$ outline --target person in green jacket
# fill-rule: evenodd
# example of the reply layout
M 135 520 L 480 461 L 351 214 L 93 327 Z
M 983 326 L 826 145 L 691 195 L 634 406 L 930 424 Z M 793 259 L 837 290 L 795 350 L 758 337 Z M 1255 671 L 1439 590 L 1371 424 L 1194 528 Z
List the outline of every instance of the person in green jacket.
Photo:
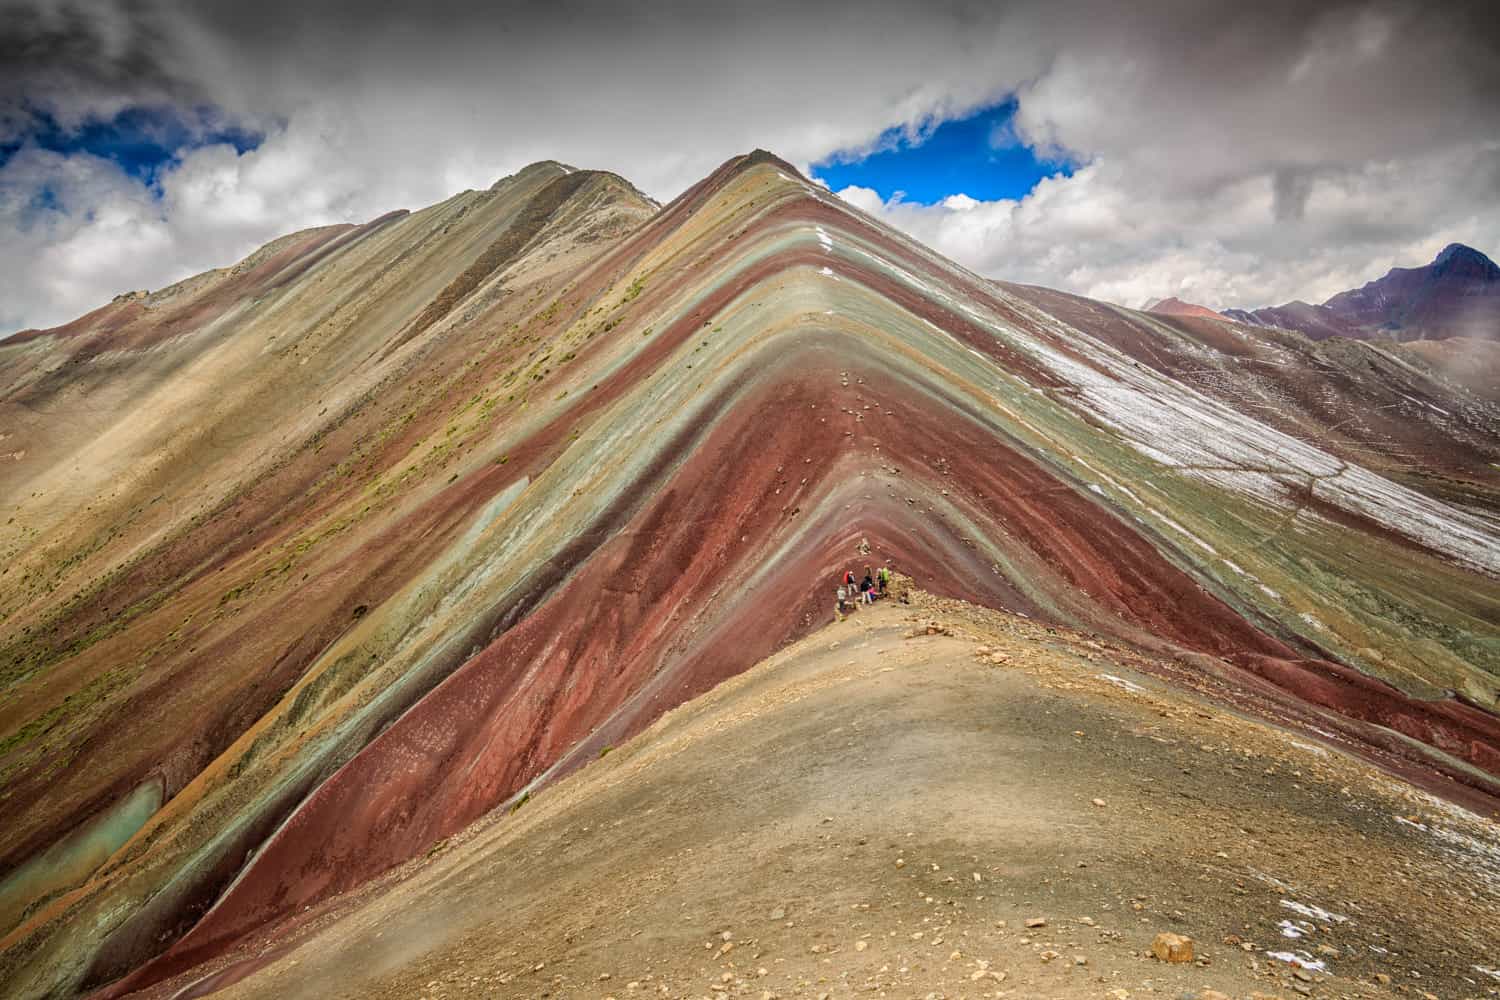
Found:
M 888 566 L 882 566 L 878 572 L 878 581 L 879 593 L 883 596 L 886 594 L 890 578 L 890 572 Z

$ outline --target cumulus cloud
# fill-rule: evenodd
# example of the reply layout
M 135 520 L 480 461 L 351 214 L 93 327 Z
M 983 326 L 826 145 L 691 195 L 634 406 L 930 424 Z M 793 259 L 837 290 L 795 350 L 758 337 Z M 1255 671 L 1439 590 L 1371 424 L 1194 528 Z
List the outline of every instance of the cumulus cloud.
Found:
M 1044 180 L 1025 199 L 985 202 L 953 197 L 931 207 L 881 199 L 868 189 L 845 190 L 843 196 L 984 274 L 1063 288 L 1130 304 L 1171 294 L 1217 307 L 1264 305 L 1299 298 L 1316 301 L 1380 275 L 1389 267 L 1421 265 L 1452 240 L 1500 251 L 1500 54 L 1492 14 L 1480 5 L 1375 3 L 1198 5 L 1159 8 L 1155 18 L 1112 9 L 1049 38 L 1056 55 L 1044 73 L 1020 85 L 1013 132 L 1037 151 L 1085 165 L 1073 174 Z
M 1158 185 L 1154 172 L 1126 159 L 1098 158 L 1072 175 L 1046 178 L 1024 199 L 981 201 L 958 194 L 932 206 L 883 199 L 869 188 L 850 187 L 838 192 L 845 200 L 903 230 L 981 274 L 1013 281 L 1046 285 L 1129 305 L 1171 295 L 1213 307 L 1277 304 L 1294 299 L 1318 301 L 1383 274 L 1389 267 L 1425 265 L 1449 242 L 1464 242 L 1492 252 L 1500 246 L 1500 202 L 1495 196 L 1500 142 L 1476 142 L 1430 153 L 1324 171 L 1304 186 L 1298 212 L 1289 216 L 1278 203 L 1285 198 L 1275 169 L 1251 170 L 1190 195 Z
M 0 0 L 0 146 L 22 142 L 41 114 L 72 128 L 136 106 L 175 106 L 188 121 L 225 122 L 265 135 L 257 149 L 196 145 L 146 179 L 83 152 L 62 155 L 22 145 L 0 169 L 0 330 L 62 322 L 128 288 L 153 287 L 235 259 L 282 232 L 427 204 L 547 157 L 617 171 L 664 201 L 730 156 L 759 145 L 805 166 L 840 151 L 867 151 L 894 127 L 917 139 L 936 121 L 1012 95 L 1020 102 L 1010 135 L 1078 168 L 1018 201 L 981 202 L 960 191 L 934 207 L 882 202 L 867 191 L 846 196 L 984 273 L 1129 300 L 1172 293 L 1238 305 L 1329 293 L 1453 238 L 1499 249 L 1496 73 L 1500 58 L 1479 6 L 1429 11 L 1403 4 L 1164 3 L 1145 10 L 1098 4 L 942 2 L 928 5 L 770 2 L 730 11 L 678 0 L 500 5 L 470 0 L 429 0 L 420 5 L 218 0 Z

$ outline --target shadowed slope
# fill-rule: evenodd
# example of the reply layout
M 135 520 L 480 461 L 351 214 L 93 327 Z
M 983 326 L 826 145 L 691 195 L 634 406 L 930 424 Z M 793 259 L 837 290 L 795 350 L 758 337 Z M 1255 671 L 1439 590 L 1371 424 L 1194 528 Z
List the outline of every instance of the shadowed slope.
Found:
M 1500 770 L 1500 729 L 1482 707 L 1496 705 L 1500 564 L 1493 521 L 1382 477 L 1315 437 L 1315 411 L 1272 426 L 1237 394 L 1198 388 L 1183 358 L 1233 354 L 1189 323 L 1114 312 L 1102 322 L 1061 300 L 980 280 L 850 209 L 765 153 L 732 161 L 630 233 L 608 220 L 641 218 L 643 203 L 616 179 L 538 170 L 441 216 L 444 205 L 387 225 L 391 271 L 421 285 L 393 306 L 356 283 L 370 267 L 350 262 L 346 338 L 331 337 L 319 364 L 370 374 L 341 390 L 346 416 L 329 425 L 310 415 L 328 400 L 310 392 L 293 442 L 251 433 L 233 459 L 258 472 L 205 521 L 191 521 L 154 550 L 152 566 L 178 567 L 167 590 L 140 567 L 87 592 L 74 571 L 58 579 L 87 598 L 67 606 L 56 632 L 89 640 L 22 650 L 12 683 L 31 700 L 6 721 L 38 719 L 71 674 L 79 686 L 133 655 L 149 657 L 87 732 L 133 734 L 118 712 L 223 713 L 179 744 L 89 760 L 76 792 L 42 793 L 46 765 L 23 759 L 10 793 L 47 806 L 9 856 L 22 859 L 51 841 L 69 818 L 97 814 L 153 773 L 166 774 L 166 802 L 115 856 L 70 894 L 38 904 L 5 941 L 5 972 L 29 994 L 85 988 L 137 970 L 110 993 L 146 985 L 223 951 L 247 932 L 371 877 L 584 760 L 810 629 L 828 614 L 830 582 L 858 545 L 938 592 L 1112 635 L 1180 658 L 1203 676 L 1239 685 L 1483 796 Z M 246 315 L 325 303 L 314 285 Z M 42 620 L 50 599 L 24 593 L 16 620 Z M 466 216 L 503 202 L 510 208 L 459 237 Z M 304 278 L 338 286 L 336 257 Z M 110 611 L 147 601 L 120 626 Z

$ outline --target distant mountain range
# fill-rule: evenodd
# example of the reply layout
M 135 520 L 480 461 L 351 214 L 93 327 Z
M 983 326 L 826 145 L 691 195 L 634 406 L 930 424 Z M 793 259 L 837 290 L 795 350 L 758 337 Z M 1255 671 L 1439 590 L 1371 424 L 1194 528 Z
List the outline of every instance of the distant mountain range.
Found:
M 1457 242 L 1446 247 L 1429 266 L 1391 269 L 1385 276 L 1358 288 L 1336 294 L 1321 305 L 1299 301 L 1252 310 L 1226 309 L 1219 315 L 1250 325 L 1295 330 L 1319 340 L 1337 336 L 1353 339 L 1388 339 L 1402 342 L 1463 337 L 1500 341 L 1500 268 L 1483 253 Z M 1206 308 L 1171 298 L 1148 304 L 1147 310 L 1161 315 L 1216 315 Z

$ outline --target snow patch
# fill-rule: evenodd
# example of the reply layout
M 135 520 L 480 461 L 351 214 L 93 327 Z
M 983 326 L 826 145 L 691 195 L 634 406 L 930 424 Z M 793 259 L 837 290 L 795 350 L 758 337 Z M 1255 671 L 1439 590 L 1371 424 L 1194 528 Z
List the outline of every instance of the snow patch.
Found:
M 1317 617 L 1309 613 L 1304 612 L 1299 616 L 1301 620 L 1312 627 L 1325 632 L 1329 631 L 1326 625 L 1320 621 Z
M 1032 305 L 1017 304 L 1035 333 L 992 319 L 989 325 L 1078 391 L 1064 402 L 1107 423 L 1142 455 L 1212 484 L 1281 509 L 1304 510 L 1304 493 L 1314 491 L 1320 500 L 1371 518 L 1467 566 L 1500 575 L 1500 547 L 1494 527 L 1473 514 L 1410 489 L 1277 430 L 1213 398 L 1133 362 L 1128 356 L 1083 334 Z M 1069 354 L 1052 346 L 1067 343 Z
M 1312 972 L 1327 972 L 1326 962 L 1312 958 L 1306 952 L 1274 952 L 1268 951 L 1264 954 L 1269 958 L 1285 962 L 1292 965 L 1297 966 Z
M 1126 679 L 1110 674 L 1099 674 L 1098 677 L 1110 683 L 1127 691 L 1137 693 L 1143 692 L 1144 688 Z
M 1428 824 L 1397 815 L 1393 819 L 1400 825 L 1427 834 L 1436 840 L 1442 850 L 1488 886 L 1500 890 L 1500 840 L 1482 839 L 1452 828 Z M 1456 822 L 1474 815 L 1459 807 L 1429 798 L 1433 810 L 1446 808 Z M 1488 831 L 1494 828 L 1480 820 L 1473 828 Z
M 1349 919 L 1345 916 L 1333 913 L 1319 907 L 1291 900 L 1281 899 L 1280 905 L 1305 917 L 1325 923 L 1345 923 Z

